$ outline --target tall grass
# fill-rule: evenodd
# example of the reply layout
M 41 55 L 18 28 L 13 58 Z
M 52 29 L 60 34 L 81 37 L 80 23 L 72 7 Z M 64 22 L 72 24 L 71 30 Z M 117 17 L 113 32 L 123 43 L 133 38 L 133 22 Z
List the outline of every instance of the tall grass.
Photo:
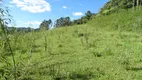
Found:
M 17 71 L 17 79 L 20 80 L 141 80 L 142 66 L 141 61 L 142 63 L 142 56 L 141 51 L 142 53 L 141 46 L 142 48 L 141 27 L 142 27 L 141 22 L 142 15 L 140 10 L 136 10 L 135 12 L 131 10 L 125 10 L 121 12 L 109 15 L 96 17 L 90 21 L 86 24 L 80 25 L 76 25 L 69 27 L 64 27 L 46 31 L 32 32 L 28 33 L 20 32 L 16 32 L 7 36 L 10 38 L 10 43 L 15 54 L 14 57 L 16 61 Z M 6 56 L 9 64 L 11 59 L 12 60 L 9 56 Z M 29 60 L 29 53 L 33 54 L 32 55 Z M 0 71 L 1 73 L 1 68 L 5 65 L 0 65 Z M 13 77 L 9 76 L 8 79 L 14 79 Z M 6 51 L 2 49 L 4 52 Z M 9 74 L 4 74 L 7 75 Z
M 6 24 L 7 26 L 10 21 L 11 21 L 10 16 L 8 9 L 4 10 L 1 8 L 0 9 L 1 9 L 0 14 L 1 14 L 0 21 L 0 26 L 5 38 L 5 43 L 6 41 L 7 46 L 9 49 L 10 53 L 12 57 L 13 63 L 13 68 L 14 66 L 13 71 L 14 71 L 13 74 L 15 80 L 17 80 L 16 69 L 16 64 L 13 50 L 12 49 L 9 38 L 8 37 L 8 32 Z M 5 18 L 5 16 L 6 16 L 6 17 Z

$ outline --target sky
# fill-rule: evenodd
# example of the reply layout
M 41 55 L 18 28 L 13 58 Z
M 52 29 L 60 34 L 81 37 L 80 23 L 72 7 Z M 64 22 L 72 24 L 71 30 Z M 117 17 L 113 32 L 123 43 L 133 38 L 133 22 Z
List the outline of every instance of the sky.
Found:
M 69 16 L 71 19 L 72 20 L 77 19 L 85 15 L 85 13 L 89 10 L 94 13 L 98 13 L 100 9 L 101 8 L 103 7 L 105 3 L 109 1 L 110 0 L 3 0 L 4 4 L 10 9 L 10 13 L 13 17 L 14 21 L 14 23 L 10 25 L 12 25 L 16 27 L 26 27 L 39 28 L 40 23 L 44 20 L 49 20 L 50 18 L 53 22 L 57 19 L 61 17 L 65 17 Z

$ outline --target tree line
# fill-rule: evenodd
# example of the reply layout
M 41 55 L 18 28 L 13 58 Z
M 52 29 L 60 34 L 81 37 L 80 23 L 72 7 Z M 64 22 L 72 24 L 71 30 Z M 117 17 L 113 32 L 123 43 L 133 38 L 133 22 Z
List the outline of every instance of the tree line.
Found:
M 119 9 L 130 9 L 128 8 L 140 9 L 142 4 L 142 0 L 111 0 L 105 4 L 103 8 L 101 8 L 99 13 L 103 15 L 104 14 L 108 14 L 119 11 Z
M 111 0 L 109 1 L 105 4 L 103 8 L 100 9 L 99 13 L 96 14 L 91 12 L 92 11 L 87 11 L 84 16 L 83 16 L 79 19 L 78 19 L 71 21 L 70 17 L 62 17 L 58 19 L 54 22 L 50 19 L 48 20 L 43 20 L 39 27 L 40 28 L 35 30 L 36 31 L 40 30 L 39 29 L 46 30 L 47 30 L 52 27 L 56 28 L 61 27 L 75 25 L 84 24 L 88 22 L 90 20 L 97 15 L 106 15 L 116 12 L 120 11 L 118 10 L 121 9 L 126 9 L 133 8 L 135 9 L 133 10 L 142 8 L 141 6 L 142 4 L 142 0 Z M 26 31 L 28 30 L 30 33 L 31 29 L 17 29 L 17 30 L 22 31 Z M 0 31 L 1 33 L 1 29 Z
M 81 24 L 84 24 L 91 19 L 92 19 L 93 16 L 100 15 L 107 15 L 111 13 L 118 12 L 120 8 L 121 9 L 130 9 L 128 8 L 140 9 L 142 4 L 142 0 L 111 0 L 109 1 L 105 4 L 103 8 L 100 9 L 99 13 L 96 14 L 91 12 L 92 11 L 88 11 L 84 14 L 86 15 L 84 16 L 79 19 L 78 19 L 71 21 L 70 17 L 62 17 L 58 19 L 54 22 L 54 25 L 51 19 L 42 21 L 42 23 L 40 25 L 40 29 L 44 29 L 48 30 L 49 28 L 53 26 L 55 28 L 74 25 L 77 24 L 77 25 Z
M 88 11 L 84 14 L 86 15 L 84 16 L 79 19 L 78 19 L 71 21 L 70 17 L 62 17 L 58 19 L 54 22 L 54 25 L 51 19 L 42 21 L 42 23 L 40 25 L 40 29 L 44 29 L 45 30 L 46 29 L 47 31 L 50 27 L 54 26 L 54 28 L 62 27 L 67 26 L 69 26 L 77 24 L 84 24 L 88 22 L 86 21 L 89 21 L 92 17 L 93 15 L 97 15 L 91 12 L 92 11 Z
M 90 11 L 88 11 L 84 14 L 86 15 L 84 16 L 79 19 L 78 19 L 71 21 L 70 17 L 62 17 L 58 19 L 53 23 L 55 24 L 53 24 L 51 19 L 42 21 L 42 23 L 40 25 L 40 29 L 46 29 L 48 30 L 51 26 L 55 26 L 53 27 L 55 28 L 74 25 L 76 24 L 78 25 L 80 24 L 84 24 L 88 22 L 86 21 L 88 21 L 93 17 L 91 16 L 102 15 L 107 15 L 111 13 L 118 12 L 120 8 L 121 9 L 130 9 L 128 8 L 140 9 L 142 4 L 142 0 L 111 0 L 109 1 L 105 4 L 103 8 L 100 9 L 99 13 L 95 14 Z

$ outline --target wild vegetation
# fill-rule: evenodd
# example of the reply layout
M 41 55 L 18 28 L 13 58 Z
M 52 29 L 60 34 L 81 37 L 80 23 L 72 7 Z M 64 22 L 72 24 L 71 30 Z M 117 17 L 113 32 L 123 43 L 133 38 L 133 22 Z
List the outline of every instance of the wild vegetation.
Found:
M 71 17 L 64 17 L 66 18 L 62 17 L 60 18 L 55 21 L 53 25 L 53 23 L 51 19 L 42 21 L 42 23 L 40 25 L 40 29 L 43 29 L 47 30 L 52 26 L 54 26 L 54 28 L 62 27 L 74 25 L 78 24 L 76 25 L 88 23 L 86 22 L 90 20 L 91 19 L 93 19 L 91 18 L 97 14 L 92 13 L 91 11 L 87 11 L 85 15 L 86 16 L 81 17 L 81 19 L 79 19 L 71 21 L 70 18 Z
M 0 7 L 0 12 L 2 15 L 0 15 L 0 74 L 0 80 L 141 80 L 142 78 L 142 37 L 142 9 L 137 6 L 125 9 L 118 8 L 117 12 L 110 12 L 105 11 L 111 8 L 106 8 L 106 4 L 101 12 L 97 14 L 92 14 L 89 10 L 86 14 L 86 17 L 82 17 L 81 20 L 85 24 L 77 25 L 75 21 L 71 22 L 69 17 L 57 19 L 60 21 L 55 23 L 56 27 L 60 27 L 62 28 L 57 28 L 50 30 L 48 30 L 51 24 L 52 24 L 52 20 L 44 20 L 41 24 L 41 30 L 37 32 L 31 29 L 31 32 L 27 33 L 23 31 L 19 32 L 15 29 L 9 32 L 7 29 L 6 25 L 11 22 L 11 18 L 9 14 L 7 9 Z M 115 0 L 110 0 L 111 3 L 117 1 Z M 7 16 L 2 14 L 7 12 Z M 142 1 L 138 0 L 140 4 L 140 2 Z M 123 0 L 118 0 L 121 1 Z M 106 14 L 101 14 L 104 13 Z
M 42 21 L 41 25 L 40 23 L 40 29 L 44 29 L 47 30 L 51 27 L 49 26 L 53 26 L 51 25 L 53 24 L 51 19 L 47 20 Z
M 117 12 L 121 9 L 126 9 L 133 8 L 134 10 L 137 9 L 141 9 L 142 1 L 140 0 L 110 0 L 110 1 L 106 3 L 104 7 L 100 9 L 100 14 L 103 14 L 104 15 L 112 13 Z

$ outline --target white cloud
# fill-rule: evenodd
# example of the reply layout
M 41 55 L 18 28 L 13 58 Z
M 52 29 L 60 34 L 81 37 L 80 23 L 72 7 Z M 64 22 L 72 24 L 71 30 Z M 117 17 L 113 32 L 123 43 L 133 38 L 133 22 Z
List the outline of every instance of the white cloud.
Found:
M 73 12 L 73 15 L 76 16 L 82 16 L 84 14 L 81 12 Z
M 17 21 L 16 22 L 22 23 L 24 21 L 19 21 L 21 20 Z
M 12 5 L 8 5 L 8 7 L 15 7 Z
M 75 20 L 75 18 L 71 17 L 71 21 Z
M 15 7 L 12 5 L 5 4 L 5 6 L 10 7 Z
M 49 3 L 44 0 L 13 0 L 10 2 L 14 4 L 18 7 L 22 9 L 20 10 L 27 11 L 34 13 L 38 13 L 47 11 L 51 11 L 51 7 Z
M 29 21 L 24 24 L 33 25 L 40 25 L 41 23 L 41 21 Z
M 68 9 L 66 8 L 68 7 L 64 6 L 61 8 Z
M 39 25 L 43 22 L 39 21 L 29 21 L 22 24 L 26 26 L 28 27 L 37 28 L 39 28 Z

